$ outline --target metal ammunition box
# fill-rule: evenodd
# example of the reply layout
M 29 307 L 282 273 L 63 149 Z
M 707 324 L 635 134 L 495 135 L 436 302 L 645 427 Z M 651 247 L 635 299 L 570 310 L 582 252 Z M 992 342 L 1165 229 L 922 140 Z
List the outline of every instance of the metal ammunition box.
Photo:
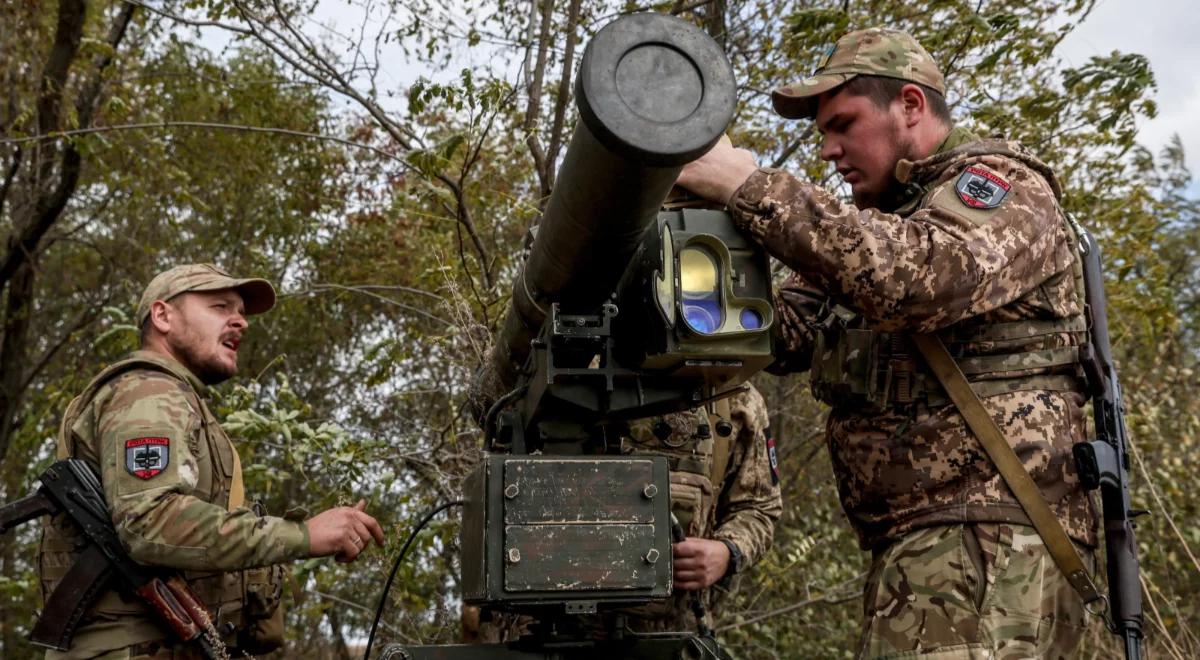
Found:
M 591 612 L 602 604 L 635 604 L 670 596 L 672 572 L 669 501 L 669 467 L 664 457 L 488 455 L 463 483 L 466 502 L 461 538 L 464 602 L 510 610 L 512 605 L 563 605 L 568 612 Z

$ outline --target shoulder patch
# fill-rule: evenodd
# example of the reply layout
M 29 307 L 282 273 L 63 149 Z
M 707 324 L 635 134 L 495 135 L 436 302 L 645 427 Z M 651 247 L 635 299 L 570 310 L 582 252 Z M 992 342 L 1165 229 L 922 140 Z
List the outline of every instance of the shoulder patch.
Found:
M 141 437 L 124 441 L 125 453 L 125 467 L 128 473 L 142 480 L 148 480 L 162 473 L 169 464 L 170 456 L 170 440 L 166 437 Z
M 1007 197 L 1011 189 L 1011 185 L 997 174 L 982 168 L 974 166 L 968 166 L 959 176 L 955 183 L 955 189 L 960 200 L 969 208 L 985 210 L 997 208 Z

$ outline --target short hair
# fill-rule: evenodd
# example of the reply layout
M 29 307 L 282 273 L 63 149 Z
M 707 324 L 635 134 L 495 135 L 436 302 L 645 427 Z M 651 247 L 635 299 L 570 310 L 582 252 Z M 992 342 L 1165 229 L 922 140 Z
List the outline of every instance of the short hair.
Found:
M 145 348 L 149 339 L 151 326 L 152 328 L 151 314 L 147 314 L 138 328 L 139 334 L 139 344 L 140 348 Z M 164 301 L 167 304 L 178 309 L 174 301 L 180 296 L 177 295 L 168 300 Z
M 143 321 L 139 328 L 139 344 L 140 348 L 145 348 L 148 342 L 150 330 L 152 325 L 149 315 Z
M 921 88 L 926 97 L 928 106 L 933 116 L 945 124 L 950 125 L 952 121 L 949 109 L 942 93 L 924 84 L 885 76 L 858 75 L 842 86 L 843 90 L 853 95 L 867 97 L 880 109 L 887 108 L 892 101 L 896 99 L 903 87 L 908 84 L 914 84 Z

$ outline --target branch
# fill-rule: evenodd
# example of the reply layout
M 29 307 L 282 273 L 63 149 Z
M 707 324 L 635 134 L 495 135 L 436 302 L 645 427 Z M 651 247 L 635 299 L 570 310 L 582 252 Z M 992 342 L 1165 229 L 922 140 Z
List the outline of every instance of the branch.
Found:
M 98 303 L 86 307 L 67 331 L 52 345 L 46 349 L 36 363 L 25 376 L 20 386 L 22 391 L 28 388 L 40 373 L 66 344 L 74 334 L 96 320 L 102 312 L 104 307 L 111 301 L 111 293 Z
M 137 0 L 121 0 L 127 4 L 144 9 L 159 16 L 187 25 L 198 27 L 215 27 L 246 36 L 252 36 L 252 31 L 231 24 L 214 21 L 191 19 L 175 14 L 170 13 Z
M 0 262 L 0 286 L 7 282 L 37 248 L 42 237 L 59 217 L 77 186 L 82 164 L 82 157 L 71 143 L 63 149 L 60 163 L 49 147 L 35 149 L 35 190 L 48 186 L 53 179 L 56 164 L 59 170 L 58 183 L 51 191 L 39 193 L 28 217 L 21 222 L 14 223 L 14 229 L 6 240 L 4 257 Z M 42 82 L 41 95 L 37 103 L 39 136 L 47 135 L 57 130 L 61 123 L 62 97 L 71 64 L 77 56 L 87 7 L 82 0 L 62 0 L 59 6 L 59 16 L 54 45 L 48 58 Z M 93 75 L 79 99 L 77 109 L 81 123 L 89 122 L 99 93 L 101 74 L 112 62 L 112 57 L 104 57 L 98 62 Z M 132 17 L 134 7 L 125 7 L 114 22 L 108 35 L 109 45 L 115 53 Z
M 23 391 L 21 385 L 24 359 L 28 346 L 35 274 L 32 261 L 26 258 L 17 268 L 11 280 L 4 306 L 3 337 L 0 341 L 0 462 L 3 462 L 9 448 L 11 435 L 15 427 L 15 412 L 20 403 Z
M 317 590 L 310 590 L 310 592 L 319 597 L 359 610 L 374 616 L 374 610 L 362 604 L 347 600 L 334 595 Z M 399 635 L 403 634 L 401 631 L 385 621 L 381 619 L 380 624 L 394 634 Z
M 416 307 L 399 302 L 385 296 L 375 293 L 367 288 L 334 284 L 322 284 L 315 286 L 310 290 L 293 294 L 286 294 L 282 297 L 301 295 L 333 290 L 342 291 L 362 294 L 390 305 L 398 307 L 414 313 L 441 324 L 452 327 L 453 323 Z
M 566 36 L 566 42 L 561 71 L 561 75 L 552 128 L 550 143 L 546 156 L 548 162 L 547 169 L 547 180 L 549 189 L 553 189 L 556 174 L 554 167 L 562 146 L 562 135 L 564 128 L 566 109 L 570 99 L 570 82 L 573 69 L 573 61 L 575 46 L 575 33 L 578 26 L 581 0 L 571 0 L 568 12 L 568 20 L 564 32 Z
M 835 604 L 848 601 L 859 596 L 859 588 L 843 593 L 833 593 L 864 578 L 865 573 L 845 581 L 837 585 L 824 596 L 799 602 L 758 615 L 742 621 L 722 625 L 714 628 L 714 632 L 720 632 L 753 624 L 780 615 L 785 614 L 817 604 Z
M 125 5 L 110 27 L 106 42 L 111 46 L 112 50 L 104 55 L 94 66 L 92 72 L 76 102 L 77 124 L 83 126 L 92 124 L 92 117 L 98 104 L 100 93 L 103 83 L 103 73 L 111 64 L 117 47 L 122 41 L 135 12 L 137 7 L 133 5 Z
M 232 0 L 233 5 L 248 24 L 253 35 L 268 48 L 302 73 L 334 91 L 352 99 L 368 112 L 389 135 L 404 149 L 411 150 L 419 138 L 390 118 L 379 105 L 353 88 L 348 79 L 335 69 L 305 35 L 300 32 L 280 9 L 278 3 L 272 0 L 276 18 L 283 27 L 285 34 L 268 23 L 266 19 L 253 13 L 239 0 Z M 483 274 L 488 287 L 492 286 L 492 276 L 487 266 L 490 260 L 467 207 L 461 184 L 444 174 L 438 173 L 433 176 L 450 190 L 458 207 L 455 216 L 467 231 L 483 265 Z
M 553 0 L 541 0 L 541 9 L 540 24 L 537 41 L 537 55 L 535 67 L 529 78 L 527 107 L 523 125 L 526 136 L 526 143 L 533 157 L 541 188 L 541 199 L 547 199 L 550 193 L 547 172 L 553 165 L 547 163 L 547 158 L 535 131 L 536 124 L 539 117 L 543 83 L 549 47 L 550 30 L 553 14 Z M 538 0 L 531 0 L 535 8 Z M 534 11 L 533 17 L 538 16 Z
M 784 150 L 775 158 L 771 165 L 772 168 L 780 168 L 798 149 L 811 136 L 813 129 L 811 122 L 800 135 L 786 146 Z
M 15 147 L 11 165 L 4 178 L 3 183 L 0 187 L 0 216 L 2 216 L 5 203 L 12 183 L 16 175 L 20 168 L 23 154 L 22 148 L 19 145 Z
M 253 126 L 212 122 L 184 121 L 171 121 L 166 120 L 158 122 L 120 124 L 54 132 L 50 134 L 25 137 L 0 139 L 0 144 L 12 144 L 59 139 L 66 137 L 124 130 L 142 130 L 162 128 L 191 128 L 238 131 L 255 133 L 276 134 L 328 141 L 363 150 L 370 151 L 398 163 L 409 170 L 416 171 L 407 161 L 383 149 L 370 145 L 334 136 L 282 128 Z

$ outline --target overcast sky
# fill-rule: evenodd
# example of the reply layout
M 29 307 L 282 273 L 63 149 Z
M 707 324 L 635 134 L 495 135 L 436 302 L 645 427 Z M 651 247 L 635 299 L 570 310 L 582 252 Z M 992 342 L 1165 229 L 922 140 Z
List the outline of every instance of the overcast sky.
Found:
M 1061 52 L 1068 65 L 1081 65 L 1092 55 L 1106 55 L 1115 50 L 1127 53 L 1141 53 L 1149 58 L 1157 83 L 1158 117 L 1141 123 L 1140 138 L 1143 144 L 1157 153 L 1173 134 L 1178 134 L 1183 142 L 1188 166 L 1194 177 L 1200 174 L 1200 41 L 1200 5 L 1193 0 L 1099 0 L 1097 8 L 1062 44 Z M 1192 197 L 1200 197 L 1200 180 L 1193 179 Z

